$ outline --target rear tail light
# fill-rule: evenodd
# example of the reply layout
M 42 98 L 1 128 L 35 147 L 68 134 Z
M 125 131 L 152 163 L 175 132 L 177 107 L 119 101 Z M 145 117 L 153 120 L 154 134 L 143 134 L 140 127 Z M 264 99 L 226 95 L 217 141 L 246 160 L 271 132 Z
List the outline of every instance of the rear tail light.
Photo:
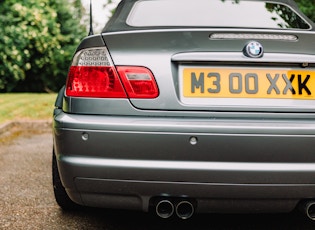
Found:
M 126 66 L 117 66 L 118 74 L 115 67 L 112 62 L 109 54 L 106 48 L 103 48 L 96 48 L 84 49 L 78 52 L 75 56 L 69 71 L 66 87 L 66 95 L 74 97 L 86 97 L 109 98 L 155 98 L 159 95 L 159 91 L 153 75 L 150 70 L 144 67 Z
M 126 98 L 126 94 L 119 79 L 118 75 L 112 63 L 108 52 L 106 48 L 94 48 L 90 49 L 85 49 L 78 52 L 75 56 L 69 71 L 66 88 L 66 93 L 68 96 L 79 97 L 89 97 L 112 98 Z
M 117 69 L 125 88 L 129 98 L 155 98 L 159 95 L 159 91 L 153 75 L 150 70 L 144 67 L 124 66 L 118 66 Z

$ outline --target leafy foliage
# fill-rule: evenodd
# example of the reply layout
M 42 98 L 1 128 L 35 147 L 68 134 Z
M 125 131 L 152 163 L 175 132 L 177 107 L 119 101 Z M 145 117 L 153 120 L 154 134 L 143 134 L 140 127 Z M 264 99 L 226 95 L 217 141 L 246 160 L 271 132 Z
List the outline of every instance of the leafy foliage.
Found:
M 27 1 L 13 0 L 0 1 L 0 43 L 0 91 L 4 92 L 15 91 L 46 91 L 57 90 L 64 82 L 69 63 L 73 54 L 75 47 L 86 33 L 85 28 L 80 23 L 82 11 L 75 9 L 68 1 L 60 0 L 29 0 Z M 71 3 L 79 5 L 77 0 Z
M 314 22 L 315 22 L 315 1 L 313 0 L 295 0 L 297 3 L 302 12 L 307 16 Z

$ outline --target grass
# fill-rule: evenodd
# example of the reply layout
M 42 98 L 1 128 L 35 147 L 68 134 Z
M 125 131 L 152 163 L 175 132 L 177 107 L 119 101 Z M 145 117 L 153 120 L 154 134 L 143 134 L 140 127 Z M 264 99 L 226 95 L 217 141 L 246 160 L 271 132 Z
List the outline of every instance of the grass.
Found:
M 48 120 L 52 118 L 52 116 L 56 94 L 52 94 L 24 93 L 6 93 L 4 94 L 0 94 L 0 124 L 10 121 L 27 120 Z

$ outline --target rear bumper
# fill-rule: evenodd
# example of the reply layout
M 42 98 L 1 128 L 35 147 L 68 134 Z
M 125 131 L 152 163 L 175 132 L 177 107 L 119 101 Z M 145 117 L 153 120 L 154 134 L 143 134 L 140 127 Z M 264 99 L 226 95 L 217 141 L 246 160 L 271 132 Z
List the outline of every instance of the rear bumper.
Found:
M 147 211 L 152 198 L 161 196 L 180 197 L 189 197 L 197 200 L 196 212 L 239 212 L 256 210 L 258 212 L 291 211 L 299 200 L 315 198 L 315 122 L 310 120 L 306 121 L 286 120 L 287 121 L 217 120 L 178 118 L 150 118 L 90 116 L 70 115 L 62 112 L 55 116 L 54 125 L 54 143 L 61 179 L 71 198 L 76 202 L 84 205 L 100 207 L 134 209 Z

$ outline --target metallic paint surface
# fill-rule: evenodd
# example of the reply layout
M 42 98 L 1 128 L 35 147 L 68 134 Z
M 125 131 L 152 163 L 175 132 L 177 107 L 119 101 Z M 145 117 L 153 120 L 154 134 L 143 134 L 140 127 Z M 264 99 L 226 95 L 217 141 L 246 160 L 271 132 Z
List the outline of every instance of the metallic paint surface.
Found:
M 77 48 L 77 52 L 85 48 L 107 47 L 114 65 L 144 66 L 151 70 L 159 87 L 160 95 L 155 99 L 110 99 L 70 97 L 64 94 L 64 89 L 59 92 L 53 123 L 54 145 L 61 179 L 71 199 L 79 204 L 98 207 L 130 209 L 148 211 L 154 199 L 159 196 L 196 199 L 196 212 L 291 212 L 301 200 L 315 198 L 315 104 L 313 100 L 273 99 L 246 99 L 235 98 L 182 100 L 181 95 L 180 69 L 184 66 L 216 67 L 235 68 L 290 68 L 309 71 L 315 71 L 315 30 L 287 30 L 224 28 L 129 28 L 124 21 L 134 1 L 122 1 L 113 18 L 106 26 L 102 34 L 85 38 Z M 211 39 L 211 34 L 223 33 L 233 34 L 274 35 L 287 35 L 295 37 L 297 40 L 257 39 L 264 49 L 264 55 L 260 58 L 245 57 L 242 51 L 249 40 L 242 36 L 238 39 Z M 284 0 L 284 3 L 296 6 L 292 1 Z

